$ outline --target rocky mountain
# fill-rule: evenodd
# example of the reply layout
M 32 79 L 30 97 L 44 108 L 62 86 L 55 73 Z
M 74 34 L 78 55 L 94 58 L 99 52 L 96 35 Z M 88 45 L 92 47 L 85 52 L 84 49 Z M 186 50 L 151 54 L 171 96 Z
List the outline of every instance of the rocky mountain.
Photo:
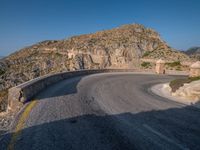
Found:
M 5 106 L 7 89 L 22 83 L 28 80 L 44 75 L 58 72 L 81 69 L 108 68 L 139 68 L 141 63 L 140 58 L 155 60 L 161 58 L 171 61 L 186 61 L 190 58 L 185 54 L 171 48 L 161 38 L 159 34 L 155 31 L 138 24 L 132 24 L 130 25 L 126 25 L 109 30 L 102 31 L 91 34 L 76 36 L 63 40 L 58 40 L 44 41 L 22 49 L 12 54 L 1 61 L 0 62 L 0 106 L 2 106 L 1 110 L 5 109 Z
M 190 56 L 190 57 L 195 59 L 200 60 L 200 47 L 193 47 L 184 52 L 186 53 L 186 54 Z

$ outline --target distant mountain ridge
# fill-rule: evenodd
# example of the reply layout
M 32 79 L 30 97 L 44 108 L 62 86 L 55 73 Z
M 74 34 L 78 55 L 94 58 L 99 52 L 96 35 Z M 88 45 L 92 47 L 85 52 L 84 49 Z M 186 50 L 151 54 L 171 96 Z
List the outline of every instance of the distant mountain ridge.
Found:
M 191 47 L 193 48 L 189 48 L 189 49 L 185 51 L 185 53 L 191 55 L 191 54 L 200 53 L 200 47 Z
M 200 60 L 200 47 L 191 47 L 193 48 L 189 48 L 189 49 L 184 52 L 192 58 L 195 59 Z

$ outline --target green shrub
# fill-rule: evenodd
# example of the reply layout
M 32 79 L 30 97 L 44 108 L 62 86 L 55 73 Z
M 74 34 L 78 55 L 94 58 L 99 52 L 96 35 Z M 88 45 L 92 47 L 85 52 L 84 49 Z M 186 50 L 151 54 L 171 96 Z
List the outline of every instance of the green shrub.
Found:
M 54 54 L 58 57 L 61 57 L 63 55 L 57 52 Z
M 5 71 L 0 69 L 0 75 L 2 75 L 6 72 Z
M 141 66 L 145 68 L 147 68 L 151 66 L 150 62 L 142 62 Z
M 196 77 L 190 77 L 188 78 L 192 81 L 191 82 L 193 81 L 200 80 L 200 76 Z
M 146 57 L 150 55 L 151 52 L 150 51 L 146 51 L 143 55 L 142 57 Z
M 181 65 L 180 61 L 174 61 L 176 62 L 167 63 L 165 64 L 171 67 L 181 66 Z
M 177 69 L 176 67 L 176 71 L 182 71 L 182 69 L 178 67 Z

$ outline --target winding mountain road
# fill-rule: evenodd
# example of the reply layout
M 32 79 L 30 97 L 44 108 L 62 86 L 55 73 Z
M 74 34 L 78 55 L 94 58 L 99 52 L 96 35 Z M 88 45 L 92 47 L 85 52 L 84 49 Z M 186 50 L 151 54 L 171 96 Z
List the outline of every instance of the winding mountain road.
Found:
M 174 102 L 156 95 L 149 90 L 151 86 L 158 83 L 167 82 L 179 76 L 158 75 L 129 73 L 102 73 L 86 76 L 76 77 L 62 81 L 49 87 L 36 96 L 35 100 L 29 103 L 24 107 L 22 112 L 18 115 L 11 131 L 5 135 L 1 141 L 1 149 L 30 150 L 51 150 L 55 149 L 62 150 L 132 150 L 137 149 L 141 150 L 152 149 L 167 149 L 171 150 L 176 149 L 200 149 L 200 110 L 194 107 Z M 20 124 L 20 120 L 25 122 Z

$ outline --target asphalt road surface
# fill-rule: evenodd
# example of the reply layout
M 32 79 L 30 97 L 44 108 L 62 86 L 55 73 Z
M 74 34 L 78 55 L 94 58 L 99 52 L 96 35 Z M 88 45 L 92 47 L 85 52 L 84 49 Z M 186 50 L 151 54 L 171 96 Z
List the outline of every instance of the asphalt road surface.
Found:
M 55 84 L 38 94 L 35 99 L 37 103 L 31 110 L 29 114 L 25 116 L 25 122 L 22 127 L 18 122 L 21 114 L 17 117 L 12 130 L 4 136 L 1 141 L 0 149 L 9 149 L 22 150 L 86 150 L 132 150 L 136 149 L 140 150 L 159 149 L 157 150 L 166 149 L 170 150 L 187 149 L 200 149 L 200 110 L 194 107 L 181 104 L 155 95 L 148 89 L 153 85 L 158 83 L 167 82 L 179 76 L 156 75 L 125 73 L 103 73 L 99 74 L 72 78 Z M 14 133 L 17 125 L 20 129 L 19 133 Z M 23 111 L 26 112 L 26 106 Z

